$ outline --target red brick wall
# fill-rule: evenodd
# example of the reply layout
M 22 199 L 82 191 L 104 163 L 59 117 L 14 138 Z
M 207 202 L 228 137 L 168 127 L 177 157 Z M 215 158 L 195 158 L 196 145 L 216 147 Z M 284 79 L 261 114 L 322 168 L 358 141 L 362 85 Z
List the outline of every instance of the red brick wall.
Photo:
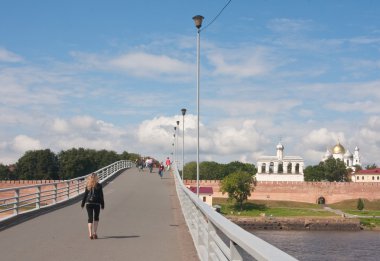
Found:
M 324 197 L 327 204 L 339 202 L 344 200 L 361 198 L 371 200 L 380 199 L 380 183 L 338 182 L 257 182 L 257 186 L 249 199 L 295 201 L 301 202 L 316 203 L 319 197 Z M 219 181 L 204 181 L 200 181 L 200 186 L 211 186 L 213 189 L 215 197 L 227 197 L 227 194 L 223 195 L 220 191 L 219 186 Z M 186 185 L 196 186 L 196 181 L 185 180 Z

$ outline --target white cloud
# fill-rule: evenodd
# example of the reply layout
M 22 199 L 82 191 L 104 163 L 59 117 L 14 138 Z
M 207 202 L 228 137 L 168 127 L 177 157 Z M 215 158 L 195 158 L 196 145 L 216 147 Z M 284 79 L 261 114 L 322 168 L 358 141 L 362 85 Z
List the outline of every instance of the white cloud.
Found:
M 325 128 L 320 128 L 322 129 L 312 130 L 302 139 L 305 147 L 312 148 L 316 148 L 320 149 L 320 151 L 324 150 L 324 151 L 328 148 L 325 146 L 331 146 L 337 143 L 338 141 L 344 144 L 346 140 L 345 138 L 345 134 L 342 132 L 337 132 L 329 131 L 329 130 Z
M 215 67 L 214 74 L 218 75 L 222 75 L 231 76 L 238 78 L 243 77 L 241 78 L 260 76 L 267 74 L 280 64 L 275 63 L 273 56 L 270 54 L 269 49 L 262 47 L 257 48 L 251 48 L 229 49 L 215 49 L 215 48 L 208 52 L 207 57 L 211 65 Z
M 276 102 L 272 102 L 269 100 L 261 100 L 247 101 L 244 97 L 240 97 L 240 100 L 236 99 L 226 100 L 222 99 L 206 100 L 204 104 L 208 107 L 219 110 L 234 116 L 239 115 L 239 116 L 261 114 L 259 113 L 272 114 L 277 114 L 286 111 L 288 111 L 302 103 L 301 101 L 293 100 L 278 99 Z
M 178 59 L 170 57 L 166 55 L 157 55 L 141 52 L 136 53 L 130 53 L 110 60 L 109 63 L 112 67 L 118 68 L 132 75 L 139 76 L 152 76 L 176 74 L 187 74 L 194 66 L 186 63 Z
M 7 62 L 14 63 L 21 62 L 23 61 L 22 57 L 21 57 L 18 55 L 5 49 L 5 48 L 0 47 L 0 62 Z
M 70 121 L 74 128 L 83 129 L 88 129 L 92 127 L 96 123 L 95 119 L 89 116 L 83 115 L 85 116 L 76 116 L 70 119 Z
M 268 24 L 268 28 L 275 32 L 282 33 L 298 33 L 302 31 L 309 30 L 310 30 L 312 24 L 311 20 L 292 19 L 282 18 L 276 18 L 278 19 L 274 19 Z
M 69 125 L 67 121 L 63 119 L 55 118 L 52 125 L 52 130 L 59 133 L 67 133 L 69 130 Z
M 30 150 L 35 150 L 42 149 L 42 147 L 41 142 L 37 139 L 32 138 L 25 135 L 19 135 L 15 137 L 11 146 L 13 150 L 20 152 L 24 152 Z
M 212 126 L 206 126 L 200 123 L 200 151 L 202 160 L 219 160 L 223 159 L 232 160 L 231 157 L 235 160 L 241 159 L 253 161 L 253 151 L 258 150 L 265 139 L 257 130 L 255 121 L 251 120 L 243 120 L 236 126 L 229 125 L 224 121 Z M 161 152 L 159 156 L 163 158 L 170 153 L 173 149 L 171 145 L 174 141 L 174 124 L 181 116 L 175 116 L 173 117 L 157 117 L 151 120 L 147 120 L 141 123 L 138 131 L 138 135 L 140 143 L 151 151 Z M 190 114 L 185 117 L 185 139 L 186 157 L 188 161 L 194 160 L 197 145 L 196 120 L 196 116 Z M 181 144 L 182 135 L 181 124 L 180 124 L 178 152 L 181 152 L 182 142 Z

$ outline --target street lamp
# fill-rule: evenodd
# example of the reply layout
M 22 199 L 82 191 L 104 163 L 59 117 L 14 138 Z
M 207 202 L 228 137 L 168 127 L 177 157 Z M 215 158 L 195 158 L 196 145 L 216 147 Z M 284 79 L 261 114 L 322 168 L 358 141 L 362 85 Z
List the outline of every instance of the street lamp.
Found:
M 174 146 L 174 162 L 176 162 L 176 156 L 177 158 L 176 151 L 176 145 L 177 147 L 176 142 L 176 129 L 178 128 L 174 127 L 174 129 L 175 133 L 173 134 L 174 140 L 174 144 L 173 142 Z
M 200 28 L 201 28 L 204 17 L 200 15 L 197 15 L 193 17 L 194 22 L 197 29 L 197 195 L 199 198 L 199 101 L 200 93 L 199 89 L 200 85 Z
M 181 110 L 183 118 L 183 131 L 182 142 L 183 140 L 182 144 L 183 142 L 182 147 L 182 183 L 184 180 L 184 117 L 186 113 L 186 109 L 185 108 L 181 109 Z
M 178 155 L 178 150 L 179 144 L 178 144 L 179 128 L 179 123 L 181 122 L 177 121 L 176 122 L 177 126 L 178 134 L 176 132 L 176 150 L 177 160 L 176 165 L 177 163 L 177 169 L 178 167 L 179 158 Z

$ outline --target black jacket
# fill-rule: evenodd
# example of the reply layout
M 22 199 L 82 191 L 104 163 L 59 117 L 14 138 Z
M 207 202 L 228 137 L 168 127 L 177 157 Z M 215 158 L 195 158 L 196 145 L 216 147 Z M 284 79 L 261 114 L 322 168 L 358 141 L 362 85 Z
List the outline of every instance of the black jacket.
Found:
M 103 186 L 99 183 L 98 182 L 95 186 L 95 192 L 98 196 L 99 195 L 97 202 L 93 202 L 93 203 L 98 204 L 100 204 L 102 209 L 104 208 L 104 197 L 102 187 Z M 84 207 L 85 203 L 88 203 L 87 198 L 90 191 L 89 191 L 86 186 L 85 192 L 82 199 L 81 206 L 82 207 Z

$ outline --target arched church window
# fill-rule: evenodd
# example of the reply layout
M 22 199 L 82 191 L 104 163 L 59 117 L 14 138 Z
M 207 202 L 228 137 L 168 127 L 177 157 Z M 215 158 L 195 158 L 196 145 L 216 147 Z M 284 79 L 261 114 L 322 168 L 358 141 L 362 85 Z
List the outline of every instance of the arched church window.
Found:
M 287 168 L 287 173 L 291 173 L 292 171 L 292 163 L 288 163 Z
M 297 163 L 295 167 L 295 173 L 298 174 L 299 174 L 300 166 L 301 165 Z
M 278 173 L 283 173 L 283 163 L 280 163 L 278 166 Z
M 266 163 L 263 163 L 261 167 L 261 173 L 266 173 Z
M 273 173 L 274 171 L 274 163 L 272 162 L 270 162 L 269 169 L 269 173 Z

